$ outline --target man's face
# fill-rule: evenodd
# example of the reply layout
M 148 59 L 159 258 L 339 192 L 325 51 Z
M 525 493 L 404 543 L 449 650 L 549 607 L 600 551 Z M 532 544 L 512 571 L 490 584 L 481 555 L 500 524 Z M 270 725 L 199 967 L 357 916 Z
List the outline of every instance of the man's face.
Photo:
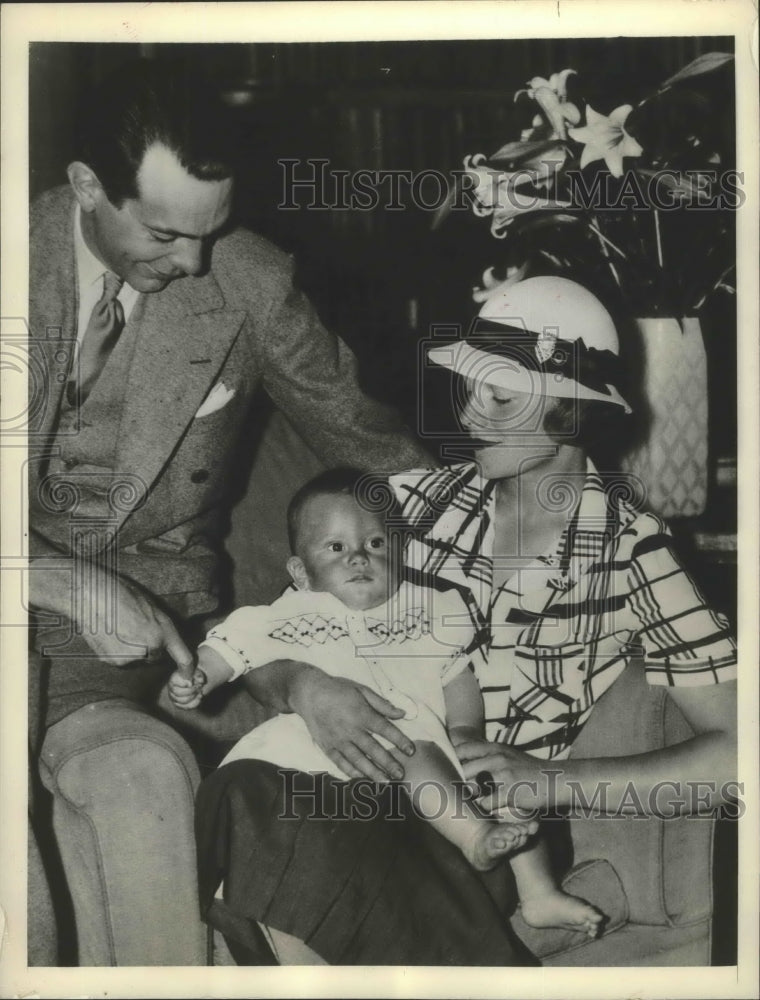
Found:
M 206 252 L 230 215 L 233 180 L 198 180 L 182 167 L 174 154 L 158 142 L 147 149 L 137 175 L 138 199 L 125 199 L 120 209 L 114 206 L 99 187 L 91 211 L 83 206 L 82 227 L 85 239 L 94 253 L 111 270 L 140 292 L 160 291 L 176 278 L 203 273 Z
M 366 610 L 382 604 L 398 587 L 400 579 L 390 579 L 390 573 L 397 574 L 398 567 L 391 567 L 385 528 L 381 516 L 363 509 L 350 495 L 318 495 L 309 500 L 302 511 L 298 531 L 298 556 L 294 557 L 300 571 L 293 576 L 301 589 L 331 593 L 352 610 Z

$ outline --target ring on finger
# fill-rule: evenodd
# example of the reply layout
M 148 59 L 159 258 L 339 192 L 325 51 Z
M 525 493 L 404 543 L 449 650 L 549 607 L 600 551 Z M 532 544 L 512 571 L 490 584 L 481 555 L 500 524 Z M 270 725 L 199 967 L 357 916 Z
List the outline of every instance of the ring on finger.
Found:
M 479 795 L 483 797 L 492 794 L 496 791 L 496 781 L 492 771 L 484 769 L 478 772 L 475 777 L 475 782 L 477 786 Z

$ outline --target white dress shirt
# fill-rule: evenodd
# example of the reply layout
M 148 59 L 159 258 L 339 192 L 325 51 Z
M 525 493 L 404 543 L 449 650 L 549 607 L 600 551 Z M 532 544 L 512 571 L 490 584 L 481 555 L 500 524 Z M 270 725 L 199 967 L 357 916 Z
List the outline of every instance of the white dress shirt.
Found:
M 74 233 L 75 256 L 78 281 L 78 301 L 77 344 L 81 343 L 94 307 L 103 294 L 104 286 L 104 276 L 108 269 L 92 252 L 86 243 L 82 231 L 80 205 L 75 206 Z M 126 323 L 140 293 L 124 281 L 120 290 L 118 298 L 122 306 Z

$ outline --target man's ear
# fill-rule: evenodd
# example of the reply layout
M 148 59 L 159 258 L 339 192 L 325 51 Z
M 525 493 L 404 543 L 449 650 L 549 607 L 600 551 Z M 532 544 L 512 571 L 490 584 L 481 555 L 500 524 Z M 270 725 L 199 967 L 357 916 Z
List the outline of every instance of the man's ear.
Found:
M 80 161 L 74 161 L 66 168 L 69 182 L 82 210 L 89 213 L 95 210 L 100 200 L 107 197 L 95 172 L 86 164 Z
M 309 591 L 311 588 L 306 568 L 302 560 L 296 556 L 292 556 L 287 560 L 286 567 L 291 578 L 296 587 L 302 591 Z

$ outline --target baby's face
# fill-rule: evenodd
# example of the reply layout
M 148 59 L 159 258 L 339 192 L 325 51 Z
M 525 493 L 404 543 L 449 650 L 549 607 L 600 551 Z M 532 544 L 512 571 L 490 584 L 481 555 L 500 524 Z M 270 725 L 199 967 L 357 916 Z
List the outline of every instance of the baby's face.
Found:
M 353 610 L 366 610 L 380 605 L 398 588 L 400 567 L 391 567 L 384 523 L 378 515 L 365 510 L 349 495 L 325 495 L 312 498 L 301 513 L 298 535 L 298 556 L 292 561 L 296 568 L 290 571 L 301 589 L 331 593 Z M 389 578 L 392 571 L 395 579 Z

